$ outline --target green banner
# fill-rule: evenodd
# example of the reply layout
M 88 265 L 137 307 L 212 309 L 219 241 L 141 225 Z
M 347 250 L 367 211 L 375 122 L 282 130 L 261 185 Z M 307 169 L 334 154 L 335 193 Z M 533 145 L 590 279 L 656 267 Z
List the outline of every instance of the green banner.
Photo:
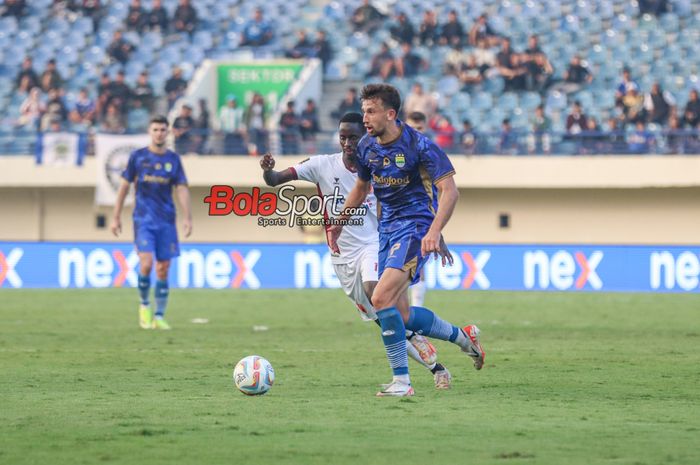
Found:
M 246 63 L 224 64 L 218 65 L 218 95 L 217 100 L 219 108 L 226 103 L 228 95 L 235 95 L 239 108 L 246 108 L 252 99 L 254 93 L 259 93 L 263 95 L 269 111 L 273 110 L 279 101 L 286 93 L 290 86 L 298 76 L 303 66 L 303 62 L 288 61 L 268 63 Z

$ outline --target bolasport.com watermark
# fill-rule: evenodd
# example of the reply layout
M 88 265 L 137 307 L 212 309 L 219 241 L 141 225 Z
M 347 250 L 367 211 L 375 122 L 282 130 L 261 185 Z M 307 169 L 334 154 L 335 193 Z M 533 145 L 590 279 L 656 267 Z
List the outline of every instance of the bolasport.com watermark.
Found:
M 210 190 L 209 195 L 202 200 L 208 205 L 208 216 L 226 216 L 232 214 L 238 216 L 257 216 L 258 225 L 263 227 L 278 226 L 330 226 L 335 224 L 350 225 L 362 225 L 368 208 L 364 205 L 341 212 L 346 198 L 339 192 L 339 188 L 335 187 L 334 192 L 329 195 L 309 195 L 297 194 L 295 186 L 287 185 L 281 187 L 275 192 L 262 192 L 258 186 L 249 191 L 233 189 L 235 187 L 224 185 L 213 185 Z M 345 220 L 336 219 L 342 213 L 349 217 Z

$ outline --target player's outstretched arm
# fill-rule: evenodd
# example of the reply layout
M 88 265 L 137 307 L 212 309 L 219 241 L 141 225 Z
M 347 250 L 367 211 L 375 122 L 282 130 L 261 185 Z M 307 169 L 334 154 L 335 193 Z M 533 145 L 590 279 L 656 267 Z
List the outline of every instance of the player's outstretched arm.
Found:
M 281 184 L 298 179 L 294 169 L 288 168 L 282 171 L 276 171 L 273 169 L 275 165 L 275 161 L 272 155 L 268 153 L 263 156 L 260 161 L 260 165 L 263 171 L 263 178 L 268 186 L 274 187 Z
M 421 247 L 421 252 L 423 256 L 433 253 L 439 254 L 440 250 L 440 240 L 442 230 L 449 220 L 455 208 L 459 195 L 453 176 L 447 176 L 440 180 L 435 184 L 438 190 L 438 210 L 434 219 L 428 232 L 422 240 Z
M 184 236 L 189 237 L 192 232 L 191 200 L 189 189 L 186 184 L 180 184 L 176 186 L 176 194 L 181 207 L 183 212 L 183 222 Z
M 345 203 L 341 211 L 343 212 L 338 218 L 337 216 L 338 223 L 332 225 L 328 230 L 328 239 L 331 250 L 336 253 L 340 253 L 337 243 L 337 241 L 342 231 L 342 223 L 349 219 L 350 215 L 346 215 L 344 212 L 348 209 L 359 207 L 363 203 L 370 191 L 371 185 L 369 181 L 358 178 L 354 187 L 348 195 Z
M 122 227 L 121 222 L 121 215 L 125 199 L 129 189 L 130 184 L 127 180 L 122 178 L 121 183 L 118 190 L 114 208 L 113 213 L 110 229 L 115 236 L 118 236 L 121 232 Z

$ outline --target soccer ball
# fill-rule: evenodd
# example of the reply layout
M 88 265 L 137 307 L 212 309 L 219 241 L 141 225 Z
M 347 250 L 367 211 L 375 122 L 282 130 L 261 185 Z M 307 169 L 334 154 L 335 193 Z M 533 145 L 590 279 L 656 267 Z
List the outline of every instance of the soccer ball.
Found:
M 256 355 L 252 355 L 244 358 L 238 362 L 233 371 L 233 380 L 236 387 L 244 394 L 252 396 L 265 394 L 273 385 L 275 376 L 273 368 L 269 361 L 262 357 Z

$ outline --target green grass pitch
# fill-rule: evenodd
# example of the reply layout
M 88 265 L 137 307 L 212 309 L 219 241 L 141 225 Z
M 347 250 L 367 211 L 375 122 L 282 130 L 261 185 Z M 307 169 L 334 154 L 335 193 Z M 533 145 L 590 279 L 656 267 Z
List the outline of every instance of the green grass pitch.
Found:
M 455 377 L 451 391 L 435 391 L 428 371 L 411 361 L 416 397 L 401 399 L 374 398 L 379 384 L 390 380 L 390 373 L 376 325 L 363 323 L 340 290 L 296 291 L 252 291 L 172 290 L 168 318 L 174 329 L 168 333 L 138 329 L 135 289 L 108 290 L 0 291 L 0 464 L 8 464 L 282 464 L 644 464 L 700 464 L 700 295 L 517 293 L 493 292 L 428 292 L 426 303 L 455 324 L 478 323 L 487 355 L 485 369 L 476 373 L 469 359 L 448 343 L 436 342 L 442 361 Z M 276 369 L 277 383 L 266 396 L 246 397 L 233 388 L 231 373 L 236 361 L 250 353 L 267 357 Z M 209 324 L 192 324 L 193 318 L 208 318 Z M 253 326 L 268 326 L 268 331 L 254 331 Z

